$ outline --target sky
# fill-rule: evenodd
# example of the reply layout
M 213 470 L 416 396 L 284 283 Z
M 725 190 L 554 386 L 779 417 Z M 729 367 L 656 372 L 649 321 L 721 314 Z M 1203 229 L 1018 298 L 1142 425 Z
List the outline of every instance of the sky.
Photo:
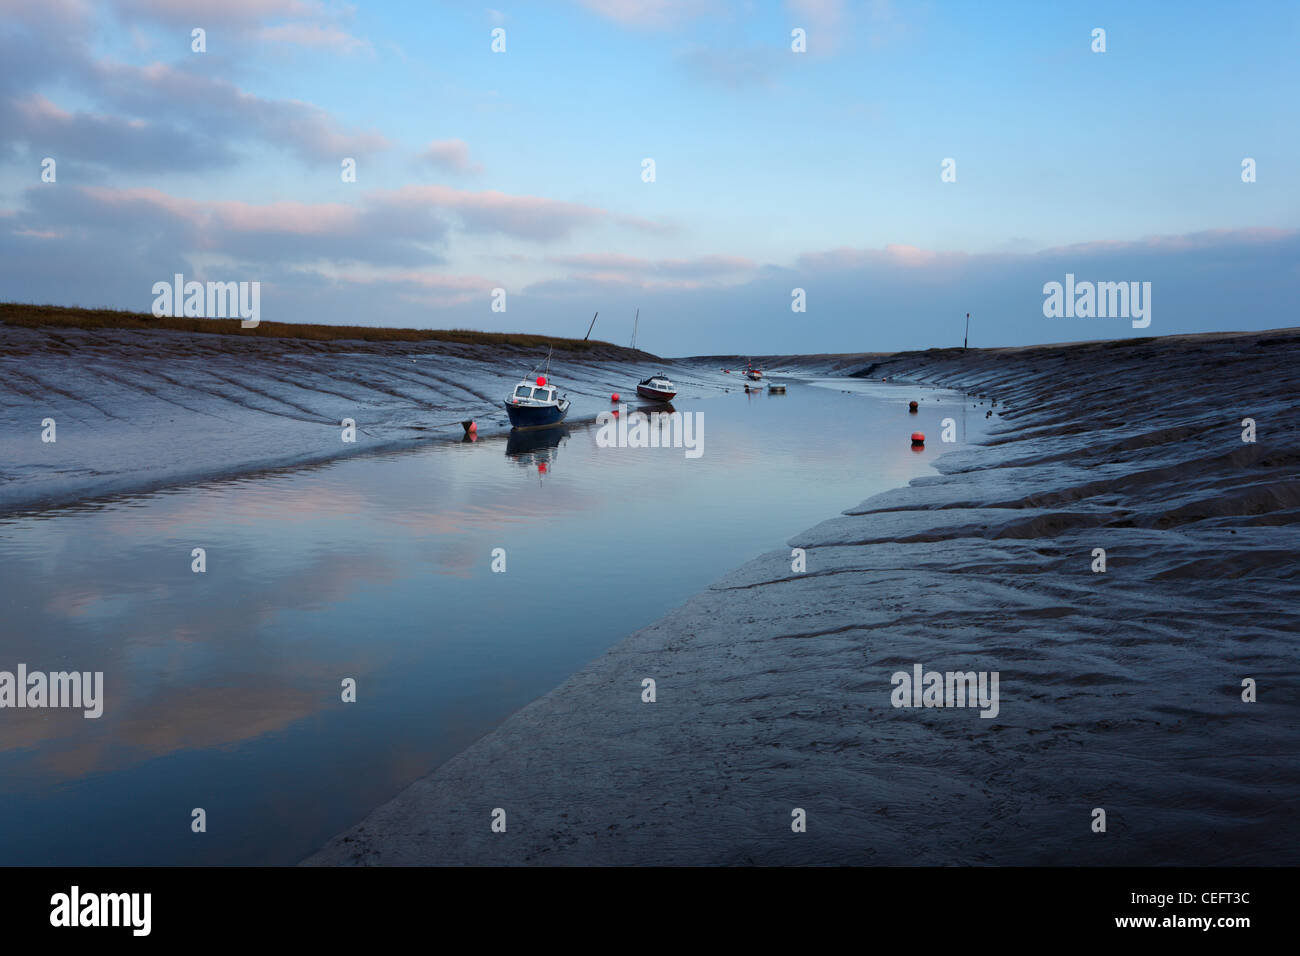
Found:
M 380 0 L 352 5 L 319 0 L 0 0 L 0 300 L 150 311 L 160 280 L 260 282 L 262 320 L 582 335 L 598 310 L 593 337 L 627 345 L 639 309 L 638 346 L 663 355 L 868 351 L 960 345 L 969 311 L 971 345 L 1002 345 L 1293 326 L 1300 297 L 1300 3 L 1264 1 L 1245 8 L 1205 3 L 903 2 L 899 0 L 560 0 L 480 6 L 463 2 Z M 1150 325 L 1136 329 L 1128 317 L 1046 316 L 1044 285 L 1075 281 L 1150 283 Z

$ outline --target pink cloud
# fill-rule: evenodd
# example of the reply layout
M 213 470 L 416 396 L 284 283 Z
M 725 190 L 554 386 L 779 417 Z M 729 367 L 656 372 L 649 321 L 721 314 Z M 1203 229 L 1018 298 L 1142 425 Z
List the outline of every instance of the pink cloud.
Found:
M 375 131 L 350 131 L 342 129 L 328 112 L 313 104 L 298 100 L 264 98 L 247 92 L 226 80 L 159 62 L 140 67 L 99 60 L 92 66 L 102 93 L 130 111 L 223 129 L 226 136 L 253 136 L 286 148 L 309 160 L 337 162 L 344 156 L 364 156 L 387 148 L 391 143 Z
M 355 272 L 342 272 L 335 276 L 338 280 L 358 284 L 403 284 L 433 290 L 479 292 L 496 287 L 500 283 L 477 275 L 444 275 L 415 270 L 386 270 L 368 273 Z
M 286 201 L 256 205 L 237 200 L 201 201 L 172 196 L 152 187 L 117 189 L 107 187 L 89 186 L 82 189 L 87 196 L 107 204 L 144 203 L 159 208 L 199 229 L 206 229 L 216 226 L 235 232 L 295 235 L 332 235 L 346 234 L 357 226 L 362 213 L 358 208 L 341 204 L 314 204 Z
M 659 29 L 672 27 L 708 12 L 713 5 L 705 0 L 578 0 L 579 4 L 591 12 L 626 26 Z
M 890 244 L 880 249 L 856 249 L 845 247 L 800 255 L 796 261 L 797 268 L 812 270 L 845 270 L 883 265 L 893 267 L 913 268 L 941 264 L 955 266 L 970 258 L 968 253 L 928 250 L 905 244 Z
M 536 241 L 549 241 L 565 237 L 578 228 L 596 225 L 610 218 L 608 211 L 580 204 L 531 196 L 511 195 L 496 191 L 468 191 L 440 185 L 412 186 L 381 193 L 372 193 L 371 197 L 386 204 L 421 204 L 452 212 L 459 216 L 467 233 L 502 233 Z
M 370 42 L 355 37 L 336 26 L 311 23 L 288 23 L 260 29 L 257 33 L 258 38 L 264 41 L 290 44 L 348 54 L 371 48 Z
M 114 5 L 124 14 L 172 24 L 191 26 L 205 26 L 209 24 L 230 24 L 247 25 L 270 19 L 313 16 L 322 13 L 320 5 L 299 0 L 222 0 L 218 4 L 207 0 L 113 0 Z
M 844 0 L 787 0 L 787 6 L 793 19 L 792 25 L 804 28 L 808 33 L 808 51 L 809 55 L 836 53 L 847 24 L 847 12 Z
M 470 163 L 468 144 L 458 139 L 431 142 L 419 155 L 420 159 L 443 170 L 455 173 L 480 173 L 483 168 L 480 164 Z
M 687 278 L 713 276 L 749 272 L 756 268 L 756 263 L 745 257 L 722 255 L 708 255 L 690 259 L 668 259 L 652 260 L 611 253 L 593 253 L 548 257 L 548 262 L 582 270 L 629 276 L 638 273 Z
M 73 115 L 59 107 L 40 94 L 35 94 L 16 103 L 17 108 L 29 121 L 66 122 L 73 120 Z

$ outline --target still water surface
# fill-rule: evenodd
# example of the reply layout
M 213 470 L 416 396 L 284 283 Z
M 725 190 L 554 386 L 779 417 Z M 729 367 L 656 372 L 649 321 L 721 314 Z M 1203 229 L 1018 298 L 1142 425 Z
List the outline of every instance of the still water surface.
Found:
M 734 567 L 871 495 L 927 473 L 941 450 L 939 420 L 952 414 L 962 436 L 983 414 L 951 393 L 837 380 L 825 388 L 792 383 L 786 396 L 736 393 L 677 405 L 678 411 L 704 414 L 704 455 L 689 460 L 681 449 L 598 448 L 595 426 L 577 425 L 525 444 L 500 438 L 449 443 L 0 519 L 0 669 L 104 671 L 104 716 L 88 721 L 77 711 L 0 709 L 0 864 L 285 864 L 295 862 L 636 629 L 652 622 Z M 929 449 L 913 453 L 907 437 L 917 427 L 931 435 Z M 206 810 L 207 833 L 191 832 L 191 810 Z M 357 681 L 357 703 L 341 701 L 341 680 Z M 192 548 L 206 550 L 206 573 L 191 572 Z M 494 548 L 506 549 L 506 573 L 490 571 Z M 923 397 L 920 415 L 905 411 L 913 397 Z

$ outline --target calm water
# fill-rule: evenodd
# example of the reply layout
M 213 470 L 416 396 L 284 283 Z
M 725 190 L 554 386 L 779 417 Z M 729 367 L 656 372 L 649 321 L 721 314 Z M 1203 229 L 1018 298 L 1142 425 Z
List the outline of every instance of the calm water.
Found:
M 983 413 L 942 392 L 837 381 L 832 389 L 793 384 L 786 396 L 731 394 L 676 406 L 704 414 L 704 455 L 689 461 L 680 449 L 600 449 L 594 426 L 574 426 L 531 448 L 501 439 L 446 444 L 0 520 L 0 669 L 104 671 L 105 711 L 98 721 L 64 710 L 0 709 L 0 864 L 154 864 L 293 863 L 611 646 L 746 560 L 871 495 L 932 471 L 942 416 L 983 424 Z M 914 427 L 930 434 L 930 449 L 914 454 L 907 439 Z M 206 809 L 207 833 L 190 832 L 191 809 Z M 207 573 L 191 572 L 191 549 L 206 548 Z M 341 702 L 340 681 L 356 679 L 358 702 Z M 506 573 L 490 571 L 493 548 L 506 549 Z M 921 414 L 908 416 L 906 400 L 923 396 Z

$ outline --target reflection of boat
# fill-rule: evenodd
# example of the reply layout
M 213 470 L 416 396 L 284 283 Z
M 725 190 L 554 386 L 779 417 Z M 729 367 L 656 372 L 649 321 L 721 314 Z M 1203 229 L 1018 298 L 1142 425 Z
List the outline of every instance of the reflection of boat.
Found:
M 661 413 L 673 414 L 676 410 L 670 402 L 649 402 L 638 405 L 636 410 L 644 414 Z
M 567 425 L 556 428 L 527 431 L 513 431 L 507 436 L 506 455 L 513 459 L 523 459 L 523 463 L 527 464 L 534 460 L 551 460 L 554 456 L 554 450 L 570 433 Z
M 640 382 L 637 386 L 637 394 L 644 398 L 664 402 L 670 401 L 676 394 L 676 389 L 672 382 L 661 373 L 652 376 Z
M 540 482 L 549 471 L 557 456 L 559 445 L 570 435 L 567 425 L 554 428 L 546 428 L 512 432 L 507 436 L 506 455 L 509 460 L 520 468 L 530 469 L 535 468 Z
M 569 401 L 560 395 L 555 386 L 548 384 L 547 374 L 537 376 L 534 383 L 526 379 L 516 385 L 511 395 L 505 399 L 504 404 L 512 425 L 516 429 L 543 428 L 559 424 L 563 421 L 570 407 Z M 548 373 L 550 357 L 548 353 L 547 366 Z

